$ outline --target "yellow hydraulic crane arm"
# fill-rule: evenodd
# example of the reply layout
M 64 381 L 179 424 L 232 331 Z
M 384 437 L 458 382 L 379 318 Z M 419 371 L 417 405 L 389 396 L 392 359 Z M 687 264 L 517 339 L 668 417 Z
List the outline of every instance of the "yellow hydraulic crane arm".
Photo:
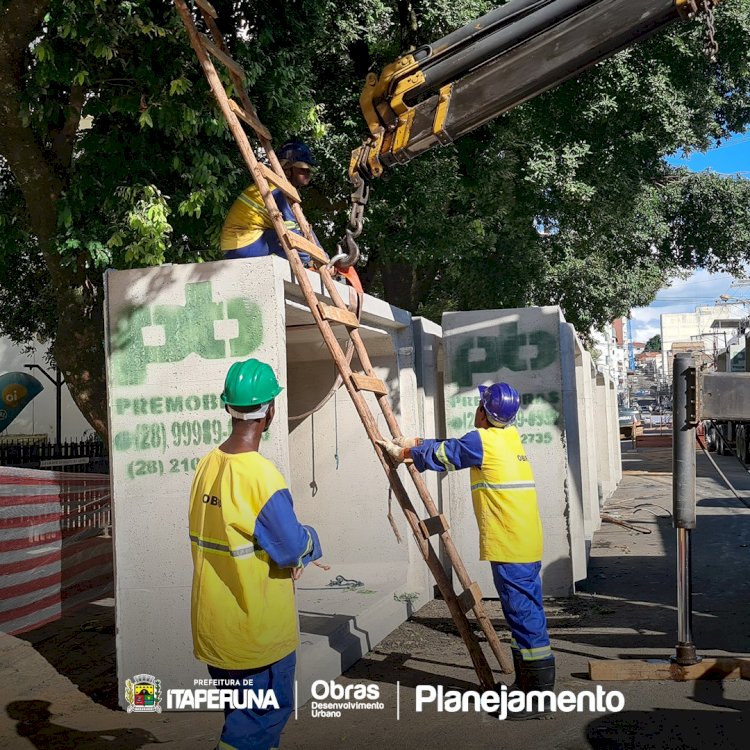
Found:
M 713 35 L 713 8 L 720 0 L 512 0 L 437 41 L 406 54 L 384 68 L 380 76 L 369 74 L 359 101 L 370 133 L 362 145 L 352 153 L 349 174 L 354 187 L 349 225 L 337 257 L 341 267 L 353 264 L 359 254 L 354 240 L 362 228 L 362 215 L 368 196 L 370 181 L 395 164 L 405 163 L 436 146 L 445 145 L 528 100 L 574 76 L 603 59 L 647 37 L 681 18 L 705 17 L 712 56 L 717 51 Z

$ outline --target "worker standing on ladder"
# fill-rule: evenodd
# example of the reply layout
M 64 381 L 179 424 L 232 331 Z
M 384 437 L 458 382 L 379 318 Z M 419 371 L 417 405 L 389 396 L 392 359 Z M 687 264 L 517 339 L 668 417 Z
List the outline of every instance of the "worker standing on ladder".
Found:
M 260 257 L 274 254 L 286 258 L 257 184 L 253 183 L 243 191 L 233 204 L 225 220 L 221 234 L 221 246 L 225 259 L 255 257 Z M 303 141 L 293 140 L 281 146 L 277 153 L 278 158 L 287 179 L 298 190 L 309 185 L 312 178 L 312 168 L 317 165 L 309 147 Z M 286 197 L 277 187 L 271 185 L 273 197 L 287 227 L 298 234 L 302 233 Z M 309 256 L 303 253 L 299 253 L 304 265 L 309 264 Z M 316 244 L 320 245 L 316 237 Z
M 507 383 L 497 383 L 488 387 L 479 386 L 480 402 L 475 414 L 474 426 L 478 428 L 457 439 L 425 440 L 418 438 L 398 438 L 393 441 L 377 441 L 397 464 L 411 459 L 419 471 L 431 470 L 441 472 L 470 468 L 472 502 L 479 527 L 480 559 L 490 561 L 494 580 L 505 618 L 512 632 L 511 648 L 516 674 L 516 688 L 526 693 L 532 690 L 553 690 L 555 678 L 555 660 L 552 654 L 543 605 L 540 573 L 543 546 L 542 529 L 533 474 L 517 429 L 512 425 L 520 406 L 519 393 Z M 508 719 L 536 718 L 546 712 L 539 705 L 536 711 L 508 712 Z
M 195 657 L 207 664 L 211 678 L 222 681 L 218 689 L 234 687 L 239 698 L 239 688 L 274 694 L 276 706 L 263 702 L 263 708 L 251 704 L 245 708 L 225 709 L 225 721 L 217 750 L 266 750 L 279 747 L 280 735 L 293 709 L 296 650 L 299 641 L 293 580 L 299 579 L 305 565 L 322 556 L 316 530 L 297 521 L 287 484 L 275 466 L 258 452 L 262 435 L 270 426 L 275 413 L 274 398 L 282 391 L 270 366 L 253 358 L 230 366 L 221 399 L 232 418 L 232 431 L 227 440 L 204 457 L 196 469 L 190 500 L 189 526 L 194 568 L 191 604 L 192 631 Z

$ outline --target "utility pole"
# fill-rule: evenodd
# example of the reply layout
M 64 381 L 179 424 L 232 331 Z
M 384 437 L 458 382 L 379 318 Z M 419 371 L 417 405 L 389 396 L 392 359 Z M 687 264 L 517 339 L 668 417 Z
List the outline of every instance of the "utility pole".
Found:
M 56 365 L 54 378 L 42 367 L 35 363 L 23 365 L 30 370 L 37 369 L 55 386 L 56 390 L 56 450 L 59 455 L 61 449 L 61 411 L 62 387 L 65 382 L 60 370 Z

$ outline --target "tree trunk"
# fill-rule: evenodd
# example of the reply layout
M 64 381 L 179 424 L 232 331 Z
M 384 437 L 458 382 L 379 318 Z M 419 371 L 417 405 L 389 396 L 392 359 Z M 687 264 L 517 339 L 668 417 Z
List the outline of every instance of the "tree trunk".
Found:
M 107 399 L 103 344 L 104 322 L 101 287 L 89 293 L 79 288 L 60 296 L 58 305 L 60 321 L 53 350 L 56 363 L 63 373 L 72 398 L 88 422 L 106 442 L 108 434 Z
M 76 404 L 92 426 L 104 439 L 107 435 L 106 386 L 104 373 L 102 285 L 92 283 L 83 267 L 63 267 L 54 246 L 57 227 L 57 205 L 69 177 L 74 144 L 85 94 L 80 86 L 71 86 L 69 105 L 58 127 L 47 134 L 49 146 L 21 121 L 23 82 L 27 64 L 26 57 L 28 46 L 37 34 L 50 0 L 13 0 L 0 11 L 0 149 L 16 179 L 24 197 L 31 231 L 36 237 L 45 258 L 57 299 L 58 329 L 52 353 Z
M 405 263 L 383 264 L 381 271 L 385 300 L 391 304 L 409 311 L 416 309 L 415 301 L 413 297 L 414 277 L 414 268 L 410 265 Z

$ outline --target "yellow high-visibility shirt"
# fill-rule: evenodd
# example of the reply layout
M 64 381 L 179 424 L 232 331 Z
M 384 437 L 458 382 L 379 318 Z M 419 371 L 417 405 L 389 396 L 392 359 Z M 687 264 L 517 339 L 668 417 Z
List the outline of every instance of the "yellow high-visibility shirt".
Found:
M 199 660 L 224 669 L 248 669 L 266 666 L 286 656 L 296 649 L 298 642 L 297 620 L 291 568 L 304 562 L 303 557 L 312 550 L 314 532 L 299 524 L 292 508 L 291 498 L 282 475 L 270 461 L 256 452 L 229 454 L 216 448 L 203 458 L 197 467 L 190 499 L 189 523 L 194 569 L 192 586 L 191 611 L 194 653 Z
M 231 207 L 225 219 L 222 229 L 220 243 L 221 251 L 226 252 L 245 247 L 251 244 L 260 238 L 264 231 L 272 228 L 273 224 L 258 187 L 253 183 L 241 193 Z M 271 191 L 286 227 L 291 230 L 298 230 L 299 226 L 295 219 L 288 202 L 279 189 L 269 182 Z
M 515 427 L 481 429 L 477 431 L 482 443 L 482 462 L 480 467 L 470 467 L 472 501 L 479 528 L 480 560 L 516 563 L 528 563 L 541 561 L 543 551 L 543 536 L 533 473 L 518 432 Z

